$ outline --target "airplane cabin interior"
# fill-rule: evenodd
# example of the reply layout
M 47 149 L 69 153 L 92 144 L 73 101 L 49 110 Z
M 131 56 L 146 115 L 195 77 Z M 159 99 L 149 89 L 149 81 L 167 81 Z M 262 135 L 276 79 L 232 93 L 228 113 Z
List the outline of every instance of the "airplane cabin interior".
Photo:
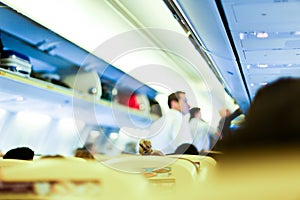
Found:
M 122 197 L 126 199 L 181 199 L 185 198 L 228 199 L 299 199 L 299 163 L 294 157 L 279 153 L 284 158 L 278 162 L 278 157 L 269 157 L 265 160 L 263 156 L 249 160 L 241 158 L 233 165 L 219 165 L 223 153 L 212 148 L 197 155 L 185 154 L 180 155 L 144 156 L 139 155 L 139 148 L 145 148 L 138 143 L 145 137 L 149 128 L 169 113 L 168 95 L 177 91 L 184 91 L 189 107 L 201 107 L 201 117 L 212 132 L 216 134 L 221 118 L 220 110 L 226 108 L 232 113 L 238 109 L 242 113 L 231 121 L 230 130 L 235 129 L 242 125 L 249 109 L 259 90 L 281 78 L 300 78 L 300 24 L 300 0 L 294 0 L 75 0 L 27 0 L 1 0 L 0 5 L 0 147 L 1 157 L 10 150 L 17 147 L 28 147 L 34 151 L 33 161 L 0 158 L 0 199 L 114 199 Z M 89 159 L 73 155 L 90 154 Z M 184 115 L 182 119 L 188 121 L 191 115 Z

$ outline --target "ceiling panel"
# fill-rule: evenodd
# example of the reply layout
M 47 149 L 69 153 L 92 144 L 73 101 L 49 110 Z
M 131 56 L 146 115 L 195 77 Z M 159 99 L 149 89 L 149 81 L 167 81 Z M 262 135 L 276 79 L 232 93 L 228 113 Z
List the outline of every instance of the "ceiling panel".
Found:
M 259 1 L 247 0 L 222 0 L 222 8 L 225 14 L 223 20 L 229 31 L 227 36 L 232 39 L 232 49 L 236 50 L 237 60 L 240 67 L 241 74 L 245 79 L 245 86 L 249 91 L 252 99 L 259 88 L 281 77 L 300 77 L 300 72 L 299 68 L 300 60 L 300 28 L 299 24 L 300 18 L 300 1 L 294 0 L 263 0 Z
M 251 50 L 260 49 L 264 49 L 267 47 L 272 49 L 276 49 L 283 48 L 286 46 L 286 42 L 289 42 L 283 39 L 259 39 L 255 38 L 257 39 L 247 39 L 241 40 L 241 44 L 243 49 Z M 293 43 L 296 40 L 291 40 L 289 41 Z
M 244 51 L 246 61 L 254 63 L 274 63 L 272 62 L 279 63 L 288 63 L 292 62 L 296 63 L 300 63 L 300 49 L 271 49 L 269 50 L 260 50 Z
M 264 24 L 271 23 L 273 24 L 289 22 L 296 22 L 300 20 L 300 14 L 299 12 L 300 8 L 300 4 L 297 2 L 289 3 L 285 2 L 284 4 L 279 2 L 261 3 L 248 3 L 252 1 L 248 1 L 247 3 L 243 4 L 235 4 L 232 6 L 234 13 L 236 22 L 239 23 L 251 23 L 255 24 L 259 23 Z

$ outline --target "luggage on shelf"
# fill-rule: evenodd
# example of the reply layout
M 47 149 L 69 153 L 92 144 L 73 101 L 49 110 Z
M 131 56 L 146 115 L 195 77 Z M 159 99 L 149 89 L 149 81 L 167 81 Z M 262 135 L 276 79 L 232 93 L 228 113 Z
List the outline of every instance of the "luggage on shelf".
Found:
M 71 88 L 70 86 L 62 81 L 61 82 L 61 78 L 59 74 L 54 73 L 50 73 L 42 71 L 39 72 L 32 70 L 31 74 L 29 75 L 33 78 L 41 80 L 52 83 L 56 85 L 57 85 L 67 88 Z
M 0 67 L 11 71 L 29 76 L 31 72 L 32 68 L 29 57 L 13 50 L 2 50 L 0 55 Z

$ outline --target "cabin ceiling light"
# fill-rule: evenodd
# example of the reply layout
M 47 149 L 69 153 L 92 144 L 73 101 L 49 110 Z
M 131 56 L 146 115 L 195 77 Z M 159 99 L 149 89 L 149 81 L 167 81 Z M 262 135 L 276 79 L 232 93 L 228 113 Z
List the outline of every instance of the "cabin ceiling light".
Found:
M 296 36 L 300 36 L 300 31 L 294 31 L 296 32 L 291 32 L 291 34 Z
M 257 66 L 260 68 L 267 68 L 268 66 L 268 64 L 258 64 Z
M 264 38 L 262 39 L 267 38 L 269 37 L 269 34 L 266 32 L 258 32 L 256 35 L 257 38 Z
M 239 36 L 240 40 L 244 40 L 246 38 L 247 34 L 248 33 L 239 33 Z
M 267 85 L 269 83 L 265 82 L 262 82 L 258 84 L 262 85 Z
M 40 124 L 43 123 L 49 123 L 51 121 L 51 117 L 45 114 L 43 114 L 27 111 L 22 111 L 18 112 L 16 116 L 18 121 L 24 121 L 24 123 L 30 123 L 32 122 Z
M 8 103 L 13 102 L 11 103 L 17 102 L 21 102 L 25 100 L 26 99 L 22 96 L 6 95 L 4 95 L 4 92 L 3 94 L 0 98 L 0 102 L 3 103 Z

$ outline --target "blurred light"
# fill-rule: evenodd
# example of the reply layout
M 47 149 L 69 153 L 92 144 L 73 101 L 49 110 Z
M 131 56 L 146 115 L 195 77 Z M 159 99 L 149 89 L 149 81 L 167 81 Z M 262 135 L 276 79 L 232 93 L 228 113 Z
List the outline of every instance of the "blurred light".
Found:
M 20 96 L 18 96 L 17 98 L 16 96 L 16 101 L 20 101 L 18 102 L 23 101 L 24 101 L 24 97 Z
M 100 134 L 100 132 L 95 130 L 93 130 L 90 132 L 90 136 L 93 138 L 95 138 L 99 136 Z
M 254 83 L 250 83 L 250 86 L 253 87 L 254 85 Z
M 62 118 L 64 119 L 60 119 L 59 124 L 63 124 L 62 125 L 67 127 L 75 125 L 74 124 L 74 119 L 70 118 Z
M 268 64 L 258 64 L 257 66 L 261 68 L 267 68 L 268 66 Z
M 246 34 L 244 33 L 239 33 L 239 36 L 240 40 L 244 40 L 246 36 Z
M 260 32 L 256 34 L 256 37 L 259 38 L 268 38 L 269 37 L 268 33 L 264 32 Z
M 114 132 L 112 132 L 109 136 L 110 139 L 112 140 L 116 140 L 119 136 L 119 134 Z
M 247 65 L 247 69 L 250 69 L 251 67 L 251 65 Z
M 269 83 L 265 82 L 261 82 L 260 85 L 267 85 Z
M 292 35 L 299 36 L 300 36 L 300 31 L 291 32 L 294 34 Z
M 59 120 L 56 129 L 57 127 L 56 131 L 59 133 L 63 133 L 64 135 L 64 137 L 73 136 L 74 133 L 76 133 L 76 129 L 75 122 L 73 118 L 63 118 Z
M 20 96 L 8 95 L 1 95 L 0 102 L 4 103 L 9 102 L 7 103 L 12 102 L 20 102 L 25 100 L 24 97 Z
M 113 88 L 112 91 L 112 95 L 117 95 L 118 92 L 116 88 Z
M 6 114 L 6 110 L 2 109 L 0 109 L 0 116 L 1 116 Z
M 22 112 L 20 112 L 16 115 L 17 119 L 19 119 L 25 122 L 26 121 L 27 123 L 27 121 L 31 123 L 33 122 L 36 123 L 41 124 L 45 123 L 49 123 L 51 119 L 51 117 L 47 115 L 43 114 L 28 112 L 20 111 Z
M 1 109 L 0 110 L 0 120 L 3 121 L 4 121 L 5 117 L 7 112 L 5 110 Z

